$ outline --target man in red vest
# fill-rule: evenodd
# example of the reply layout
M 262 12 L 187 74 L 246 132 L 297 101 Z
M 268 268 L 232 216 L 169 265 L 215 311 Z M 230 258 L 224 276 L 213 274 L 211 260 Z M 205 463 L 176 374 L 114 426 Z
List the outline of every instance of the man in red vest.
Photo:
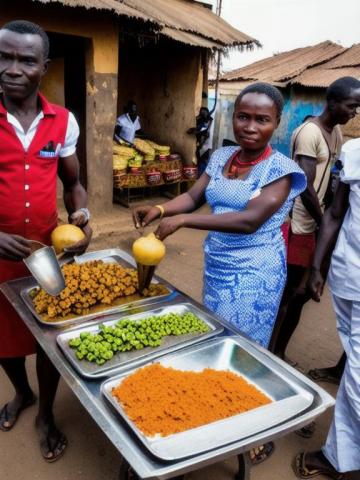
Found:
M 85 239 L 74 246 L 71 251 L 78 253 L 84 252 L 91 238 L 91 229 L 88 224 L 87 195 L 79 180 L 79 163 L 75 152 L 79 129 L 74 116 L 64 108 L 50 103 L 39 93 L 40 82 L 48 67 L 49 40 L 45 32 L 37 25 L 24 21 L 13 21 L 0 28 L 0 145 L 0 283 L 30 274 L 21 260 L 30 254 L 30 239 L 49 244 L 51 231 L 57 226 L 56 179 L 58 174 L 64 186 L 64 202 L 69 215 L 69 221 L 81 227 L 86 235 Z M 34 339 L 5 297 L 0 294 L 0 363 L 15 389 L 15 397 L 0 409 L 0 430 L 8 432 L 15 424 L 21 411 L 35 402 L 35 397 L 29 384 L 25 367 L 25 356 L 37 352 L 37 373 L 39 385 L 39 408 L 35 423 L 39 434 L 41 451 L 45 459 L 51 463 L 62 455 L 67 443 L 66 437 L 56 428 L 53 416 L 53 404 L 59 380 L 59 374 Z

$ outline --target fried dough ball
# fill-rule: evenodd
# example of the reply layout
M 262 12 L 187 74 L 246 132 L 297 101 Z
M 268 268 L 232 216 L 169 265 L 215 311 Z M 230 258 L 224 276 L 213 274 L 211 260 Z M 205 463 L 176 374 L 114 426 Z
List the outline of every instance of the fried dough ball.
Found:
M 88 313 L 91 305 L 102 304 L 109 305 L 117 298 L 130 295 L 136 293 L 138 283 L 136 270 L 131 268 L 125 268 L 117 264 L 111 264 L 100 261 L 93 261 L 82 264 L 70 264 L 62 266 L 62 270 L 65 280 L 66 288 L 56 297 L 50 296 L 41 288 L 33 300 L 37 313 L 45 315 L 49 318 L 64 317 L 69 314 L 84 315 Z

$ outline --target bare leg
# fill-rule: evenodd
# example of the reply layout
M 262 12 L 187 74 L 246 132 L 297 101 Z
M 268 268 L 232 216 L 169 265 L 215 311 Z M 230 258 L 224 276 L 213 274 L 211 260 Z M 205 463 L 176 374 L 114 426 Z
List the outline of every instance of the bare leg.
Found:
M 297 292 L 302 282 L 307 269 L 303 267 L 294 265 L 288 265 L 287 280 L 277 317 L 274 327 L 272 337 L 270 341 L 269 350 L 276 355 L 283 359 L 284 359 L 286 349 L 291 337 L 295 330 L 300 320 L 302 308 L 308 299 L 307 295 L 302 301 Z
M 15 390 L 15 397 L 0 410 L 0 429 L 4 431 L 10 430 L 14 425 L 21 411 L 28 406 L 32 405 L 35 401 L 35 397 L 29 384 L 25 366 L 25 357 L 17 357 L 13 358 L 4 358 L 0 359 L 0 363 L 12 384 Z
M 36 419 L 36 425 L 40 440 L 40 448 L 44 457 L 48 461 L 55 461 L 65 450 L 67 443 L 66 437 L 58 430 L 55 424 L 53 416 L 53 405 L 59 381 L 60 376 L 58 372 L 39 345 L 38 347 L 36 368 L 39 386 L 39 410 Z

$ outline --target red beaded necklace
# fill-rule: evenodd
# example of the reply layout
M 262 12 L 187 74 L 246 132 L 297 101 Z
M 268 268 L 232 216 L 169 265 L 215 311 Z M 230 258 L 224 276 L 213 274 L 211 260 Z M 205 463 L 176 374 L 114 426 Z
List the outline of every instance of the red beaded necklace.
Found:
M 255 159 L 251 161 L 240 161 L 239 156 L 241 150 L 235 152 L 231 158 L 229 170 L 228 174 L 229 178 L 233 178 L 238 175 L 240 170 L 253 166 L 269 158 L 272 152 L 272 147 L 268 144 L 263 153 L 261 154 Z

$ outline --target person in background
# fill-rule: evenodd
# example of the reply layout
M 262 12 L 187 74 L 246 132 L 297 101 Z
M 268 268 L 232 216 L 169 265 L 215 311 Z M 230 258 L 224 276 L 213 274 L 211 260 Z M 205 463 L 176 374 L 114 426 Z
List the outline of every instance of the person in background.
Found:
M 344 167 L 340 175 L 340 183 L 331 206 L 325 213 L 322 221 L 317 245 L 307 286 L 311 296 L 315 301 L 319 302 L 324 288 L 325 279 L 321 272 L 323 263 L 332 252 L 331 262 L 328 280 L 336 315 L 338 332 L 346 354 L 346 364 L 337 395 L 334 416 L 323 450 L 308 453 L 302 452 L 297 455 L 294 461 L 295 473 L 301 478 L 311 478 L 318 475 L 323 475 L 335 479 L 360 480 L 360 262 L 360 137 L 344 144 L 341 155 Z M 336 236 L 337 241 L 334 249 Z
M 133 100 L 129 100 L 125 108 L 125 112 L 117 118 L 114 135 L 115 139 L 121 139 L 127 141 L 125 142 L 133 143 L 135 136 L 141 132 L 140 118 L 138 114 L 137 105 Z
M 306 188 L 305 174 L 295 162 L 271 148 L 269 142 L 280 121 L 283 105 L 282 94 L 274 87 L 265 83 L 256 83 L 245 88 L 236 99 L 233 117 L 233 130 L 238 146 L 220 148 L 213 153 L 206 170 L 189 191 L 160 206 L 143 206 L 135 208 L 133 212 L 134 223 L 137 228 L 148 225 L 158 218 L 162 219 L 155 233 L 162 240 L 184 227 L 210 231 L 204 243 L 205 256 L 203 302 L 205 306 L 232 324 L 236 329 L 264 347 L 268 346 L 286 278 L 286 265 L 285 246 L 280 228 L 293 204 L 294 199 Z M 251 457 L 254 464 L 268 458 L 273 449 L 273 443 L 252 450 Z M 213 211 L 208 214 L 192 213 L 207 201 Z
M 196 118 L 196 127 L 188 129 L 187 134 L 196 134 L 196 153 L 199 175 L 201 175 L 205 169 L 207 165 L 210 155 L 212 149 L 213 119 L 207 107 L 201 107 L 198 115 Z
M 79 180 L 79 163 L 75 152 L 79 129 L 74 116 L 64 108 L 50 103 L 39 92 L 41 81 L 48 68 L 49 39 L 42 28 L 30 22 L 20 20 L 8 23 L 0 29 L 0 139 L 0 283 L 30 275 L 22 260 L 31 253 L 31 239 L 50 245 L 51 231 L 56 227 L 58 218 L 57 209 L 56 178 L 58 173 L 64 187 L 64 202 L 69 215 L 69 221 L 81 227 L 85 234 L 85 239 L 67 250 L 76 253 L 84 252 L 91 238 L 91 229 L 88 223 L 87 195 Z M 59 374 L 8 301 L 0 293 L 0 363 L 15 390 L 15 397 L 0 409 L 0 430 L 7 433 L 14 427 L 22 410 L 35 403 L 35 397 L 28 380 L 25 364 L 25 357 L 37 351 L 36 368 L 39 386 L 39 408 L 35 423 L 39 435 L 41 452 L 46 461 L 53 462 L 63 454 L 67 443 L 66 437 L 56 427 L 53 415 L 53 404 L 59 380 Z
M 328 188 L 331 170 L 336 158 L 339 154 L 342 143 L 342 137 L 339 125 L 344 125 L 355 116 L 356 111 L 360 104 L 360 81 L 351 77 L 343 77 L 332 83 L 328 88 L 326 94 L 326 107 L 319 117 L 311 117 L 293 132 L 291 145 L 292 157 L 304 171 L 307 177 L 308 187 L 295 201 L 292 213 L 288 243 L 287 272 L 287 280 L 284 292 L 270 345 L 270 350 L 284 360 L 287 346 L 300 320 L 302 309 L 304 305 L 310 298 L 305 286 L 309 273 L 316 242 L 316 234 L 322 219 L 324 206 L 324 198 Z M 323 267 L 327 269 L 325 261 Z

